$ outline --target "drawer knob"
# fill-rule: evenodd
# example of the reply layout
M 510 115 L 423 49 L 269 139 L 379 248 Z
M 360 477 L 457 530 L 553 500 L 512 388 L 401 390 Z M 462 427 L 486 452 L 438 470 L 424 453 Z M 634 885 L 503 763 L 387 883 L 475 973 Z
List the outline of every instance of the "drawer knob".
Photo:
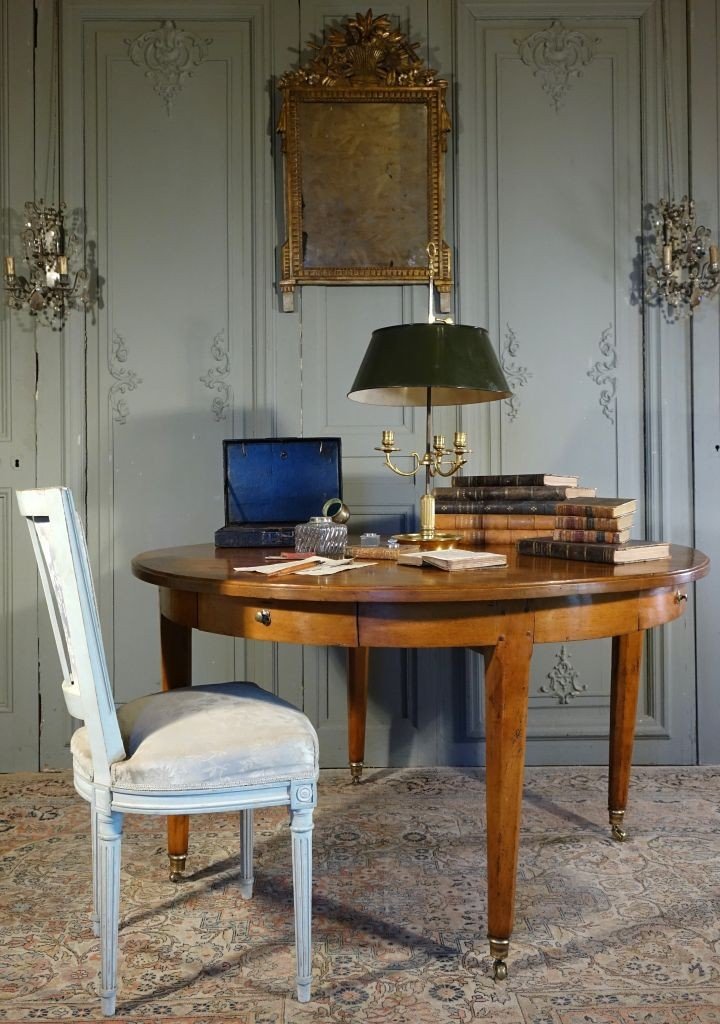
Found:
M 265 609 L 261 609 L 255 613 L 255 620 L 263 625 L 268 626 L 271 624 L 271 614 L 269 610 Z
M 680 591 L 677 591 L 675 595 L 675 603 L 679 604 L 683 602 L 688 600 L 687 594 Z

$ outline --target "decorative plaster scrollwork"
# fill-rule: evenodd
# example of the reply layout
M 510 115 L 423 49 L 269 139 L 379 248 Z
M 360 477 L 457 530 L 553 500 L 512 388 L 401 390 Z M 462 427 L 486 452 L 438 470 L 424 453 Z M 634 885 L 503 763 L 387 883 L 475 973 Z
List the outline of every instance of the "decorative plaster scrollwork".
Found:
M 546 677 L 549 681 L 549 685 L 539 687 L 541 693 L 551 694 L 557 698 L 559 704 L 568 705 L 570 698 L 574 697 L 587 689 L 587 685 L 578 685 L 579 674 L 572 664 L 564 643 L 556 657 L 556 664 Z
M 109 401 L 113 420 L 119 424 L 124 424 L 129 416 L 129 407 L 124 395 L 129 391 L 135 390 L 142 380 L 135 372 L 124 368 L 120 364 L 126 363 L 128 356 L 128 350 L 124 339 L 117 330 L 113 329 L 108 348 L 108 370 L 116 382 L 109 388 Z
M 512 396 L 506 400 L 509 421 L 514 421 L 519 411 L 520 400 L 516 390 L 526 385 L 532 377 L 532 373 L 527 368 L 511 361 L 517 357 L 519 350 L 519 343 L 514 332 L 508 324 L 506 330 L 501 356 L 501 365 L 506 378 L 513 392 Z
M 590 63 L 594 56 L 594 47 L 600 42 L 597 38 L 590 40 L 580 32 L 567 29 L 558 21 L 554 20 L 549 28 L 536 32 L 524 39 L 514 39 L 521 59 L 529 67 L 534 68 L 533 75 L 541 79 L 543 90 L 548 94 L 555 110 L 559 110 L 569 86 L 570 78 L 582 76 L 582 68 Z
M 199 378 L 208 388 L 218 392 L 212 403 L 211 408 L 216 420 L 224 420 L 231 403 L 232 389 L 227 380 L 230 371 L 229 346 L 223 329 L 216 334 L 211 343 L 210 350 L 213 357 L 219 365 L 209 369 L 205 376 Z
M 617 379 L 613 372 L 617 366 L 617 355 L 615 343 L 612 333 L 612 325 L 610 325 L 602 332 L 599 344 L 600 351 L 606 359 L 597 361 L 587 375 L 602 388 L 599 399 L 603 414 L 611 423 L 615 424 L 617 401 L 616 397 Z
M 207 56 L 207 47 L 212 43 L 213 39 L 201 39 L 189 32 L 178 28 L 172 20 L 165 20 L 160 27 L 142 34 L 133 40 L 125 39 L 129 57 L 137 67 L 145 68 L 145 76 L 152 81 L 154 90 L 162 99 L 169 117 L 174 99 L 179 92 L 183 83 Z

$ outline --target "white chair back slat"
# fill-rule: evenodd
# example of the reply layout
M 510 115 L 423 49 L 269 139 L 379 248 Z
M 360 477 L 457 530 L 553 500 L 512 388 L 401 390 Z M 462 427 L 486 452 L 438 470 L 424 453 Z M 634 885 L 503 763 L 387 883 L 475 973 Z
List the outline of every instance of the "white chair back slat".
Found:
M 27 522 L 43 591 L 45 598 L 64 679 L 63 686 L 67 680 L 69 686 L 73 685 L 70 672 L 63 630 L 60 625 L 58 618 L 58 611 L 53 589 L 49 579 L 48 573 L 38 536 L 36 519 L 28 518 Z M 70 712 L 76 717 L 81 717 L 74 712 Z
M 63 691 L 69 712 L 85 721 L 92 755 L 95 781 L 102 785 L 110 783 L 110 765 L 125 758 L 104 652 L 85 539 L 69 489 L 60 487 L 17 492 L 18 506 L 28 522 L 64 675 Z

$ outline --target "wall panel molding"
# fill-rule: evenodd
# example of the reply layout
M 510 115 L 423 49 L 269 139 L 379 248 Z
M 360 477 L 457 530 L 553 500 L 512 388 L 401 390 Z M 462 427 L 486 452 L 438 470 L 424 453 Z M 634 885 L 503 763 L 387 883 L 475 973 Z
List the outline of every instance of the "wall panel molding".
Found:
M 10 488 L 0 487 L 0 714 L 8 714 L 13 712 L 13 633 L 14 619 L 12 599 L 12 585 L 14 566 L 12 554 L 11 533 L 11 507 L 14 497 Z

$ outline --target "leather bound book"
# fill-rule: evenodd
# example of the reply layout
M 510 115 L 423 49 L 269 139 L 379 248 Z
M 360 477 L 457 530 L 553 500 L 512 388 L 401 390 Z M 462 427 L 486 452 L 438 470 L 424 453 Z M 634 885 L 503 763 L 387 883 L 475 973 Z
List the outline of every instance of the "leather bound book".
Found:
M 464 486 L 442 487 L 435 488 L 433 492 L 436 499 L 451 500 L 455 499 L 470 500 L 497 499 L 512 501 L 532 499 L 537 500 L 569 500 L 579 498 L 588 498 L 596 496 L 597 488 L 581 488 L 577 487 L 528 485 L 529 486 Z
M 566 541 L 619 544 L 624 543 L 630 540 L 630 530 L 615 531 L 609 530 L 585 530 L 553 529 L 553 539 Z
M 456 475 L 454 479 L 455 485 L 464 487 L 473 486 L 554 486 L 577 487 L 579 480 L 579 476 L 536 473 L 537 474 L 506 474 L 484 475 Z
M 637 504 L 636 499 L 613 497 L 595 497 L 569 502 L 558 502 L 555 513 L 559 516 L 591 516 L 607 518 L 615 518 L 636 512 Z
M 581 543 L 557 540 L 549 538 L 522 539 L 517 542 L 517 550 L 521 554 L 614 564 L 621 564 L 666 558 L 670 557 L 669 543 L 651 542 L 641 540 L 629 541 L 623 544 Z

